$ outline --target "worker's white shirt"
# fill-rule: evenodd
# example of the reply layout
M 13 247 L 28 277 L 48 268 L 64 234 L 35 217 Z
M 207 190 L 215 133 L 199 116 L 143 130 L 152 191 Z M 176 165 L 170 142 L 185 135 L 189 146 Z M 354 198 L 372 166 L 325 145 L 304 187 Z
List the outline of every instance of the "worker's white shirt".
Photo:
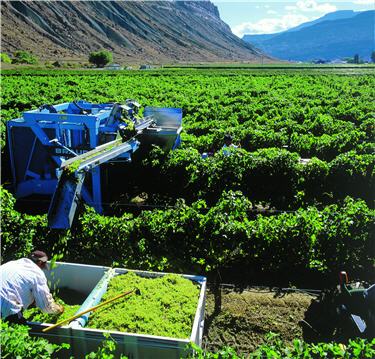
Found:
M 233 144 L 230 144 L 228 147 L 225 143 L 222 148 L 223 152 L 224 155 L 226 156 L 230 154 L 230 150 L 228 149 L 233 148 L 238 148 L 238 146 Z
M 27 309 L 35 300 L 37 306 L 45 312 L 51 313 L 54 312 L 54 302 L 48 286 L 46 277 L 42 270 L 34 262 L 27 258 L 23 258 L 15 261 L 11 261 L 0 266 L 1 284 L 0 290 L 1 312 L 1 317 L 5 318 L 10 315 L 16 314 L 23 309 Z

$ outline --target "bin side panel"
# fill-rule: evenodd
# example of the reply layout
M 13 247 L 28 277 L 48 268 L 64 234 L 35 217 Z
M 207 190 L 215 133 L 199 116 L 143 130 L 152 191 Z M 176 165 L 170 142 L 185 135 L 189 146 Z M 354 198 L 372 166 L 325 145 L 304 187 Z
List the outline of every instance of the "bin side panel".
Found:
M 188 352 L 187 349 L 188 341 L 160 338 L 154 338 L 143 336 L 123 334 L 116 332 L 109 332 L 111 337 L 116 343 L 116 358 L 121 354 L 125 355 L 130 359 L 179 359 L 187 356 Z M 51 332 L 43 333 L 42 330 L 46 325 L 34 325 L 29 333 L 33 336 L 42 337 L 53 343 L 59 344 L 64 343 L 70 344 L 70 349 L 59 352 L 58 356 L 62 359 L 71 357 L 78 358 L 84 358 L 86 354 L 97 350 L 105 338 L 102 331 L 86 329 L 74 329 L 65 327 L 53 329 Z
M 47 279 L 50 284 L 52 290 L 65 287 L 88 295 L 94 288 L 103 276 L 108 267 L 87 265 L 68 263 L 64 263 L 56 262 L 56 268 L 49 271 L 46 274 Z

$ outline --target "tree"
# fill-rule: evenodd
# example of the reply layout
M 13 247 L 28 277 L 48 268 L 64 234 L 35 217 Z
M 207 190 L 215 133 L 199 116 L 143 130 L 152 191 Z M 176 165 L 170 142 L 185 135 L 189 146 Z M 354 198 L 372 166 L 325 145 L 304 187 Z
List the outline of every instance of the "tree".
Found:
M 9 57 L 7 53 L 1 53 L 0 56 L 0 61 L 3 63 L 11 63 L 11 59 Z
M 14 58 L 12 61 L 12 63 L 19 64 L 37 64 L 38 62 L 38 58 L 34 55 L 33 54 L 23 50 L 19 50 L 14 53 Z
M 113 61 L 113 56 L 111 52 L 104 50 L 101 51 L 95 52 L 90 53 L 89 58 L 89 62 L 97 66 L 98 67 L 103 67 L 107 64 Z
M 354 62 L 355 64 L 359 64 L 360 61 L 359 56 L 360 55 L 356 54 L 354 56 Z
M 374 64 L 375 62 L 375 51 L 372 51 L 371 56 L 371 60 Z

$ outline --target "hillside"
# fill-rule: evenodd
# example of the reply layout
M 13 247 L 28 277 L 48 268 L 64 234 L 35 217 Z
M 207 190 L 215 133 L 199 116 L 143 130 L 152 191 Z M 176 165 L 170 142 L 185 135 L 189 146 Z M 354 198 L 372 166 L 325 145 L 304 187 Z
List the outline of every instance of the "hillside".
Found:
M 332 60 L 345 57 L 353 57 L 354 54 L 359 54 L 361 58 L 369 59 L 371 52 L 374 51 L 374 21 L 375 11 L 367 11 L 358 13 L 348 12 L 340 12 L 328 14 L 321 18 L 312 22 L 303 24 L 297 27 L 284 32 L 275 34 L 253 35 L 245 35 L 243 39 L 266 53 L 278 58 L 288 60 L 292 60 L 307 61 L 322 58 L 320 59 Z
M 309 22 L 303 23 L 293 28 L 289 29 L 284 32 L 287 32 L 296 31 L 325 21 L 329 21 L 342 19 L 354 17 L 354 16 L 358 15 L 358 12 L 354 12 L 353 10 L 339 10 L 341 11 L 337 11 L 330 13 L 326 14 L 323 16 L 319 18 Z
M 304 28 L 320 23 L 324 21 L 328 21 L 352 17 L 359 14 L 351 10 L 342 10 L 340 11 L 336 11 L 325 15 L 315 20 L 303 23 L 297 26 L 281 32 L 276 33 L 264 34 L 245 34 L 242 38 L 243 40 L 256 46 L 261 46 L 262 42 L 263 42 L 281 34 L 289 32 L 297 31 Z
M 229 26 L 222 21 L 217 8 L 208 1 L 60 1 L 47 2 L 31 1 L 1 1 L 2 30 L 2 52 L 12 52 L 19 49 L 31 51 L 43 59 L 70 58 L 86 58 L 89 52 L 104 48 L 113 51 L 115 61 L 187 62 L 208 61 L 258 61 L 260 52 L 231 33 Z

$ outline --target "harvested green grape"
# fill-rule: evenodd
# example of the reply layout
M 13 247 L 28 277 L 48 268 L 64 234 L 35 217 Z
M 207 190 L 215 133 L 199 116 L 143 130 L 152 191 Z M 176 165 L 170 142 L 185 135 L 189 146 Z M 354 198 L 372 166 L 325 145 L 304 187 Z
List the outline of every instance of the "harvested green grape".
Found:
M 56 302 L 64 306 L 64 312 L 61 314 L 56 314 L 46 313 L 42 312 L 40 308 L 30 308 L 23 312 L 24 317 L 29 321 L 33 322 L 37 322 L 48 323 L 54 324 L 60 321 L 67 319 L 72 316 L 76 314 L 81 305 L 68 305 L 64 303 L 62 299 L 56 298 L 55 299 Z
M 171 274 L 155 278 L 145 278 L 131 272 L 114 277 L 110 282 L 107 291 L 103 296 L 102 301 L 110 299 L 121 293 L 138 288 L 141 294 L 132 294 L 119 299 L 99 309 L 90 316 L 87 327 L 92 328 L 162 336 L 178 338 L 189 338 L 191 333 L 199 296 L 199 286 L 190 280 L 186 279 L 179 275 Z

